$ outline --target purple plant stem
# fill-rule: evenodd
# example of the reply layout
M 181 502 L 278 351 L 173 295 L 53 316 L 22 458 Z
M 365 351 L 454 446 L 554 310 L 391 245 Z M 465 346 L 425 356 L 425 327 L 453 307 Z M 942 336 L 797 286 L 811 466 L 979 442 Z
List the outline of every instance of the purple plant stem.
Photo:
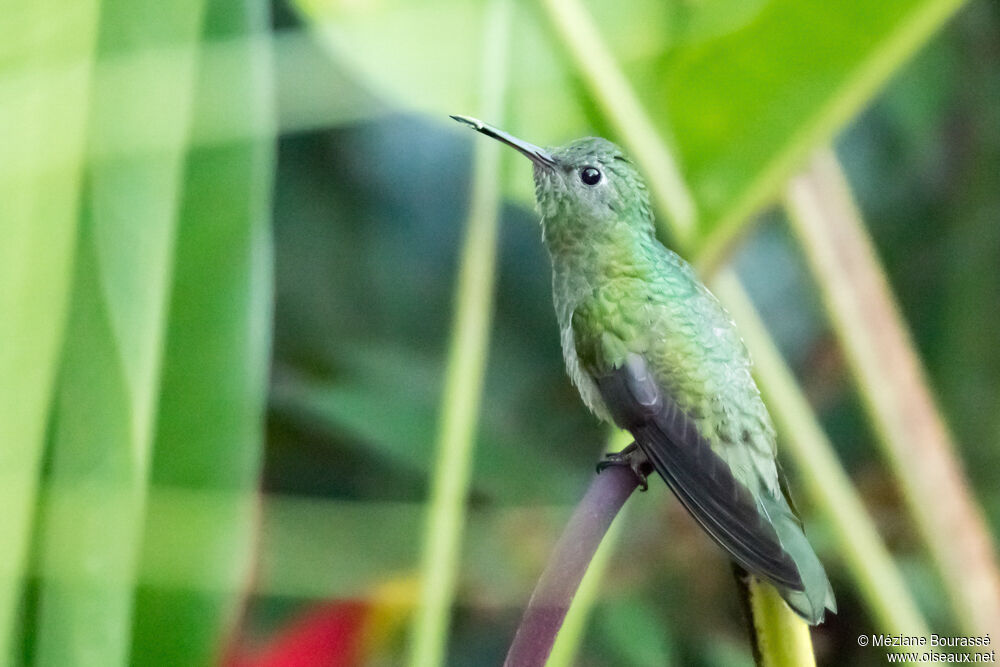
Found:
M 614 519 L 639 483 L 638 477 L 626 466 L 612 466 L 595 476 L 569 521 L 532 594 L 505 661 L 505 667 L 542 667 L 548 658 L 576 591 L 600 543 Z

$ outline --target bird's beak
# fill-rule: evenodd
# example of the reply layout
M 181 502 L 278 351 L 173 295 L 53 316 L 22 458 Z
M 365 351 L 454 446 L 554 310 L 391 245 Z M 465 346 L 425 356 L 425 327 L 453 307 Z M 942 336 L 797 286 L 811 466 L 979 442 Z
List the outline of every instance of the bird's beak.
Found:
M 472 117 L 457 115 L 450 115 L 454 120 L 467 125 L 479 132 L 498 140 L 512 147 L 527 157 L 535 164 L 550 169 L 556 166 L 556 161 L 549 152 L 537 146 L 517 138 L 503 131 Z

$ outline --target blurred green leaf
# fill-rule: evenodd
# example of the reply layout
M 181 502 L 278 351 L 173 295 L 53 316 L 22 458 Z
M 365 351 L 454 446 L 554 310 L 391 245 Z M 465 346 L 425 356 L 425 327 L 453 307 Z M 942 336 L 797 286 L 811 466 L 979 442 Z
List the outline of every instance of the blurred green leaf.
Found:
M 178 596 L 161 600 L 168 608 L 155 612 L 172 621 L 171 606 L 184 612 L 176 616 L 186 624 L 198 614 L 211 623 L 215 640 L 222 640 L 229 629 L 216 601 L 249 595 L 317 599 L 345 599 L 365 597 L 388 580 L 415 579 L 420 534 L 413 526 L 419 525 L 425 509 L 421 503 L 343 501 L 268 494 L 257 499 L 252 510 L 260 527 L 256 541 L 258 560 L 252 583 L 246 580 L 246 568 L 236 567 L 221 547 L 246 541 L 245 523 L 233 521 L 234 501 L 245 496 L 220 487 L 198 489 L 187 487 L 149 487 L 146 537 L 137 581 L 141 584 L 137 616 L 138 625 L 156 620 L 141 618 L 145 605 L 156 601 L 155 594 L 169 590 Z M 515 608 L 523 602 L 572 508 L 566 504 L 500 508 L 472 507 L 463 541 L 462 598 Z M 153 627 L 137 630 L 135 646 L 146 650 L 133 652 L 132 662 L 142 665 L 191 656 L 194 661 L 205 662 L 203 631 L 183 635 L 181 644 L 192 643 L 192 647 L 169 645 L 183 629 L 157 626 L 161 642 L 153 644 Z M 42 495 L 44 506 L 98 505 L 110 507 L 127 499 L 124 494 L 77 487 L 48 487 Z M 65 580 L 81 568 L 74 554 L 67 552 L 53 557 L 35 576 Z M 92 578 L 106 587 L 123 584 L 128 572 L 105 570 Z M 212 530 L 219 534 L 206 548 L 194 548 Z
M 40 462 L 65 321 L 72 270 L 92 65 L 98 19 L 98 1 L 38 3 L 30 0 L 5 4 L 0 30 L 0 145 L 4 156 L 0 163 L 0 296 L 0 502 L 5 516 L 0 525 L 0 662 L 8 662 L 24 583 L 31 523 L 34 517 Z M 60 70 L 59 76 L 40 76 L 69 61 L 76 66 Z
M 222 90 L 212 72 L 201 69 L 195 98 L 193 131 L 211 121 L 220 96 L 239 105 L 243 124 L 254 128 L 255 138 L 191 150 L 188 155 L 181 215 L 178 225 L 160 401 L 150 482 L 166 489 L 211 493 L 215 499 L 210 514 L 191 509 L 189 522 L 170 521 L 186 513 L 175 503 L 150 503 L 146 524 L 144 557 L 160 562 L 185 559 L 197 566 L 189 575 L 199 586 L 144 585 L 137 591 L 131 660 L 144 665 L 205 665 L 218 663 L 222 640 L 230 634 L 242 593 L 249 585 L 253 554 L 264 403 L 269 362 L 271 315 L 271 242 L 269 229 L 274 148 L 270 51 L 264 39 L 244 39 L 240 70 L 232 67 Z M 260 35 L 268 23 L 267 6 L 246 0 L 215 0 L 207 5 L 205 40 Z M 179 524 L 184 530 L 168 529 Z
M 44 665 L 116 665 L 128 663 L 133 596 L 155 422 L 174 237 L 196 59 L 191 47 L 162 75 L 130 80 L 133 85 L 94 98 L 90 112 L 90 148 L 109 140 L 118 126 L 141 121 L 143 111 L 161 121 L 165 148 L 154 154 L 136 154 L 91 164 L 88 173 L 88 189 L 81 226 L 71 310 L 58 387 L 49 476 L 54 487 L 72 489 L 75 494 L 57 494 L 40 521 L 38 555 L 42 572 L 72 553 L 74 568 L 54 568 L 61 576 L 40 582 L 35 633 L 36 662 Z M 194 45 L 201 28 L 202 0 L 168 3 L 110 0 L 103 5 L 98 43 L 99 56 L 169 45 Z M 58 502 L 79 495 L 94 502 Z
M 716 253 L 757 208 L 768 202 L 812 147 L 827 139 L 873 95 L 889 75 L 960 5 L 959 0 L 890 0 L 878 4 L 856 0 L 827 4 L 776 0 L 748 3 L 719 0 L 694 4 L 641 2 L 625 11 L 613 0 L 597 0 L 586 3 L 660 132 L 671 139 L 699 210 L 700 231 L 709 252 Z M 481 3 L 406 2 L 352 3 L 335 0 L 300 0 L 295 4 L 338 61 L 358 71 L 365 85 L 401 107 L 424 111 L 446 122 L 448 113 L 474 108 L 472 96 L 478 88 L 476 62 L 468 56 L 481 36 L 474 28 Z M 587 108 L 566 65 L 538 25 L 537 14 L 521 12 L 511 76 L 512 119 L 508 129 L 536 143 L 555 144 L 594 131 Z M 517 196 L 530 199 L 529 180 L 515 179 Z
M 962 4 L 955 0 L 892 0 L 875 4 L 862 1 L 803 4 L 790 0 L 770 2 L 746 29 L 671 53 L 661 85 L 651 95 L 646 107 L 667 110 L 667 126 L 672 130 L 687 178 L 701 207 L 705 233 L 713 232 L 718 224 L 725 235 L 774 195 L 780 186 L 814 146 L 825 140 L 862 107 L 892 73 Z
M 616 664 L 652 667 L 664 667 L 678 663 L 673 653 L 674 633 L 669 627 L 665 627 L 655 610 L 643 598 L 636 596 L 611 599 L 596 610 L 596 624 L 616 659 Z

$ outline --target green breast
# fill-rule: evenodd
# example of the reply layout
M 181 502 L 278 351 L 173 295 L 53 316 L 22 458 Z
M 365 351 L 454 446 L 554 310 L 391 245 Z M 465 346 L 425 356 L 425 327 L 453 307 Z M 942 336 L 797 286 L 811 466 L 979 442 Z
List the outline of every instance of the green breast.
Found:
M 570 371 L 587 404 L 595 403 L 596 386 L 592 380 L 619 366 L 630 351 L 644 356 L 656 379 L 697 426 L 738 477 L 754 490 L 761 484 L 777 491 L 777 472 L 773 463 L 775 436 L 769 417 L 750 373 L 751 362 L 733 321 L 715 298 L 697 279 L 691 269 L 681 258 L 653 240 L 654 245 L 641 249 L 641 261 L 633 262 L 629 270 L 592 274 L 581 280 L 567 274 L 560 279 L 563 290 L 560 323 L 564 330 L 564 354 Z M 598 415 L 608 420 L 608 412 L 601 403 Z M 573 274 L 573 263 L 563 268 L 566 273 Z

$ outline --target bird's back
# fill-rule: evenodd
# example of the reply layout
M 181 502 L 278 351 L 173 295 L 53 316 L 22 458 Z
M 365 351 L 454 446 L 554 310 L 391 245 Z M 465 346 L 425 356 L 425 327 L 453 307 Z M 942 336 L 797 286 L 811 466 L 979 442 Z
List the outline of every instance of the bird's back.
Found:
M 712 445 L 714 451 L 729 463 L 735 475 L 756 493 L 759 488 L 780 495 L 775 456 L 775 430 L 751 373 L 752 361 L 734 322 L 713 294 L 697 279 L 689 265 L 673 252 L 656 243 L 656 278 L 647 286 L 647 296 L 659 304 L 648 335 L 650 339 L 647 357 L 656 379 L 667 389 Z
M 635 253 L 645 256 L 622 273 L 573 280 L 574 266 L 554 267 L 554 287 L 564 355 L 570 375 L 594 413 L 610 422 L 610 413 L 590 379 L 620 362 L 627 350 L 644 355 L 656 380 L 664 386 L 717 452 L 754 491 L 760 485 L 778 494 L 778 478 L 774 463 L 775 439 L 774 429 L 750 371 L 752 363 L 734 323 L 713 294 L 699 282 L 687 262 L 655 240 Z
M 602 417 L 632 431 L 640 448 L 693 516 L 743 567 L 775 583 L 794 609 L 814 623 L 822 618 L 824 607 L 834 605 L 826 577 L 783 494 L 775 458 L 775 431 L 750 371 L 751 361 L 735 324 L 711 292 L 698 281 L 687 262 L 655 241 L 631 250 L 638 257 L 623 270 L 596 272 L 574 282 L 572 266 L 555 271 L 555 289 L 573 287 L 572 293 L 556 294 L 567 366 L 585 401 Z

